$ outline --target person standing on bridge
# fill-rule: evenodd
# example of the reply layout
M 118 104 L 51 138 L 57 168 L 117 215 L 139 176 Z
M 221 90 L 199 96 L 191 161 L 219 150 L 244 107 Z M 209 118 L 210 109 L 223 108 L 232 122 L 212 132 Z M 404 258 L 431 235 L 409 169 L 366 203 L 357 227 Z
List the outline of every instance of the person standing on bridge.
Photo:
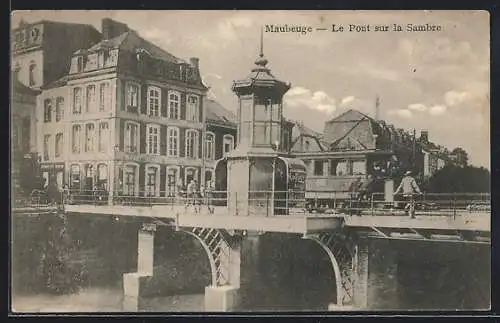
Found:
M 414 194 L 422 194 L 420 189 L 415 179 L 411 175 L 411 171 L 406 171 L 406 172 L 400 184 L 394 193 L 394 195 L 399 194 L 401 190 L 403 192 L 403 196 L 408 202 L 404 209 L 406 214 L 409 214 L 410 218 L 415 218 L 415 211 Z

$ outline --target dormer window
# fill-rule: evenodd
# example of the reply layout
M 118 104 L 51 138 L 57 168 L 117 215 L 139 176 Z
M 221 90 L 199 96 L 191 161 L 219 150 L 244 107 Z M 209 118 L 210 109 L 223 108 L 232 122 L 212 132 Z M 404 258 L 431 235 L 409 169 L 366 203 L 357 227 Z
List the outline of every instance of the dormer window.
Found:
M 98 68 L 103 68 L 105 65 L 106 56 L 106 52 L 104 51 L 99 51 L 98 56 Z
M 78 56 L 77 59 L 77 72 L 82 72 L 84 69 L 84 57 L 82 56 Z

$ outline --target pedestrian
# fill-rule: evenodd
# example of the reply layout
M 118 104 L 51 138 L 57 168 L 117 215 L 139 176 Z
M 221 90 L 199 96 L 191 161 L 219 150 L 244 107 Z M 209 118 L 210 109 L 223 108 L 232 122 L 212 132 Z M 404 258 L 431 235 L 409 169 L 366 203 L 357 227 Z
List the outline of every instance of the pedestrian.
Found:
M 185 207 L 187 210 L 187 207 L 191 205 L 195 206 L 196 200 L 195 202 L 196 192 L 196 184 L 194 180 L 191 180 L 187 187 L 187 198 Z M 195 208 L 195 213 L 196 211 L 196 206 Z
M 215 184 L 213 180 L 212 180 L 208 182 L 207 186 L 206 195 L 207 207 L 210 214 L 213 214 L 214 212 L 214 208 L 212 204 L 212 201 L 215 188 Z
M 401 190 L 403 195 L 404 199 L 408 201 L 404 209 L 406 214 L 410 216 L 410 218 L 415 218 L 415 208 L 414 195 L 418 194 L 422 194 L 420 189 L 415 179 L 411 176 L 412 172 L 408 170 L 402 179 L 400 184 L 394 193 L 396 196 Z

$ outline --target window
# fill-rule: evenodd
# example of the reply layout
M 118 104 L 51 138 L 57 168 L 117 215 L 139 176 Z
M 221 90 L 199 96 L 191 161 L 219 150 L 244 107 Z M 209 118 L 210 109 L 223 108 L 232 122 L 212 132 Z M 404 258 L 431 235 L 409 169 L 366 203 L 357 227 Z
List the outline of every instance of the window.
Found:
M 160 127 L 157 125 L 147 125 L 147 152 L 150 154 L 159 154 L 160 150 L 160 139 L 159 141 Z
M 100 51 L 98 54 L 98 68 L 103 68 L 105 64 L 105 54 L 107 54 L 103 51 Z
M 31 86 L 35 86 L 36 84 L 35 76 L 36 68 L 36 64 L 33 62 L 31 62 L 29 66 L 29 85 Z
M 81 114 L 82 102 L 82 89 L 80 88 L 74 88 L 73 93 L 73 114 Z
M 195 168 L 190 167 L 185 169 L 185 182 L 187 186 L 191 181 L 192 180 L 197 180 L 197 169 Z
M 46 99 L 45 101 L 44 99 L 44 122 L 46 123 L 51 122 L 52 110 L 52 102 L 50 99 Z
M 178 93 L 176 92 L 169 92 L 168 97 L 168 118 L 173 119 L 179 119 L 180 117 L 179 106 L 180 108 L 180 97 Z
M 215 158 L 215 136 L 213 133 L 209 132 L 206 133 L 205 142 L 205 158 L 211 160 Z
M 130 122 L 126 122 L 125 127 L 125 136 L 124 140 L 125 144 L 125 152 L 131 152 L 133 153 L 138 152 L 139 142 L 139 125 L 135 123 Z
M 336 171 L 336 175 L 339 176 L 349 175 L 348 174 L 348 165 L 347 161 L 343 160 L 337 163 Z
M 148 115 L 151 116 L 159 116 L 159 112 L 161 103 L 161 93 L 160 95 L 161 90 L 159 88 L 153 87 L 148 87 Z
M 171 157 L 178 157 L 179 155 L 179 129 L 175 127 L 168 127 L 167 132 L 167 155 Z
M 63 147 L 63 135 L 62 133 L 58 133 L 56 136 L 55 151 L 55 157 L 60 157 L 62 153 Z
M 324 162 L 321 160 L 315 160 L 314 163 L 314 175 L 317 176 L 323 176 L 324 174 Z
M 85 130 L 85 136 L 86 140 L 85 149 L 86 152 L 91 152 L 95 151 L 95 128 L 94 124 L 90 123 L 86 125 Z
M 167 180 L 166 184 L 167 196 L 171 197 L 175 195 L 178 178 L 180 171 L 179 173 L 179 168 L 175 166 L 167 166 L 167 176 L 166 180 Z
M 77 72 L 82 72 L 84 69 L 84 60 L 83 56 L 79 56 L 78 58 L 77 56 Z
M 86 107 L 86 111 L 89 112 L 95 112 L 96 110 L 96 89 L 95 85 L 89 85 L 88 87 L 87 85 Z
M 139 86 L 135 84 L 127 84 L 127 111 L 137 113 L 138 109 L 139 95 Z
M 43 157 L 44 161 L 50 160 L 49 159 L 50 141 L 51 135 L 45 135 L 44 138 L 43 153 Z
M 187 121 L 191 121 L 198 122 L 199 120 L 199 114 L 198 97 L 191 94 L 188 98 L 186 115 L 186 119 Z
M 71 165 L 70 170 L 70 188 L 75 190 L 80 188 L 80 166 L 78 165 Z
M 105 111 L 107 106 L 109 106 L 109 102 L 108 101 L 110 97 L 109 88 L 109 83 L 101 83 L 99 86 L 99 111 Z
M 146 166 L 145 183 L 146 196 L 159 196 L 159 178 L 160 174 L 159 170 L 159 166 L 155 165 L 149 165 L 151 166 Z
M 100 185 L 98 186 L 105 189 L 103 190 L 108 190 L 108 166 L 105 164 L 99 164 L 97 168 L 97 183 Z
M 198 132 L 195 130 L 187 130 L 186 133 L 186 141 L 185 145 L 186 149 L 186 157 L 189 158 L 198 158 Z
M 109 133 L 109 126 L 107 122 L 101 122 L 99 125 L 99 152 L 107 152 L 110 139 Z
M 56 122 L 58 122 L 64 118 L 64 100 L 62 97 L 58 97 L 56 100 Z
M 232 135 L 224 135 L 223 140 L 223 150 L 224 154 L 226 154 L 232 151 L 234 147 L 234 139 Z
M 134 196 L 138 194 L 137 185 L 136 185 L 138 181 L 137 171 L 138 167 L 135 165 L 126 165 L 124 169 L 123 176 L 123 191 L 124 195 L 129 196 Z
M 352 163 L 352 174 L 355 175 L 365 175 L 366 173 L 366 161 L 364 160 L 354 160 Z
M 72 152 L 75 153 L 80 153 L 81 149 L 81 125 L 74 125 L 72 129 Z

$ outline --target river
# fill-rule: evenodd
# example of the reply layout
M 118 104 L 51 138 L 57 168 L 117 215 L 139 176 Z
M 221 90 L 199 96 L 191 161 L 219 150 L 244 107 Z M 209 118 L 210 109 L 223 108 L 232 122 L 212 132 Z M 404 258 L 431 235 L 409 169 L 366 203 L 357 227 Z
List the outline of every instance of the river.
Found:
M 427 310 L 487 309 L 490 302 L 490 248 L 486 246 L 450 243 L 385 241 L 370 241 L 370 248 L 373 252 L 372 270 L 378 265 L 379 274 L 377 279 L 394 273 L 384 271 L 387 266 L 385 258 L 389 250 L 397 250 L 397 276 L 392 286 L 370 286 L 378 283 L 374 280 L 368 280 L 368 290 L 377 290 L 383 295 L 394 295 L 384 302 L 385 309 L 402 310 Z M 242 286 L 251 286 L 242 292 L 242 311 L 326 311 L 328 305 L 336 299 L 333 269 L 325 252 L 313 242 L 288 235 L 262 235 L 259 264 L 250 269 L 242 265 Z M 74 225 L 75 228 L 94 228 L 72 233 L 73 237 L 87 246 L 87 251 L 98 245 L 100 252 L 92 254 L 95 259 L 91 261 L 90 254 L 81 253 L 79 258 L 84 260 L 93 273 L 89 272 L 88 285 L 76 293 L 60 296 L 30 292 L 30 288 L 19 288 L 12 296 L 12 311 L 17 312 L 122 312 L 122 273 L 134 271 L 137 265 L 133 255 L 137 253 L 137 243 L 133 243 L 137 227 L 105 227 L 106 222 L 101 222 L 93 226 Z M 208 285 L 210 277 L 208 262 L 201 247 L 190 240 L 184 240 L 170 232 L 159 231 L 155 240 L 155 262 L 158 266 L 152 286 L 152 292 L 141 305 L 141 311 L 154 312 L 202 312 L 204 304 L 204 286 Z M 17 267 L 22 269 L 31 263 L 33 248 L 42 238 L 33 231 L 27 231 L 20 244 L 15 245 L 14 254 L 18 256 Z M 14 269 L 13 278 L 17 285 L 26 287 L 28 275 L 21 275 Z M 250 277 L 250 284 L 243 277 Z M 177 281 L 177 285 L 168 282 Z M 259 273 L 256 277 L 253 272 Z

